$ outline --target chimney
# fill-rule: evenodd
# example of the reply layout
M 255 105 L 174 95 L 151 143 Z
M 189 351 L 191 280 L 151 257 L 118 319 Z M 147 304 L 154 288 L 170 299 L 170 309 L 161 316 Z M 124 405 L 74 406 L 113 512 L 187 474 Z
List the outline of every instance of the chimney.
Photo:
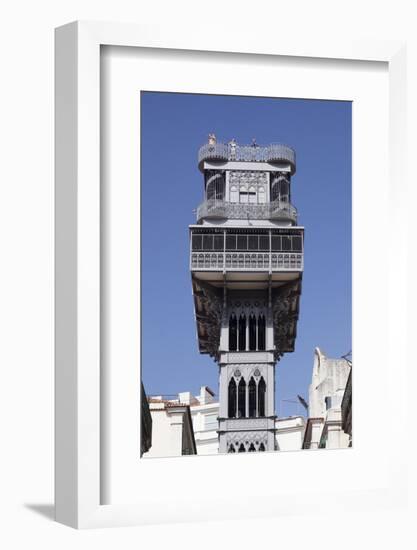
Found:
M 207 386 L 201 386 L 199 400 L 202 405 L 211 403 L 214 399 L 214 392 Z

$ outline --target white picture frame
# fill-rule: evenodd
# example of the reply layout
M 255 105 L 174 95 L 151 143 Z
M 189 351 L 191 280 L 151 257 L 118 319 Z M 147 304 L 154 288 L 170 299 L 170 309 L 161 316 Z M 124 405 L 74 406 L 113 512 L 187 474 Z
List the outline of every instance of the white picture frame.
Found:
M 168 521 L 242 517 L 246 513 L 239 505 L 232 511 L 219 498 L 197 508 L 190 503 L 170 501 L 160 491 L 148 497 L 148 507 L 134 502 L 102 504 L 102 454 L 107 451 L 103 446 L 102 417 L 107 414 L 100 398 L 102 390 L 100 372 L 102 323 L 101 251 L 100 138 L 100 46 L 116 46 L 209 52 L 278 56 L 307 60 L 317 58 L 388 63 L 389 85 L 389 142 L 390 184 L 401 194 L 405 194 L 405 44 L 400 42 L 377 40 L 358 42 L 341 41 L 329 43 L 295 39 L 292 43 L 275 37 L 259 36 L 256 45 L 248 46 L 243 32 L 235 31 L 217 37 L 215 47 L 209 34 L 197 33 L 184 37 L 168 27 L 154 28 L 123 24 L 76 22 L 57 29 L 56 34 L 56 520 L 76 528 L 130 525 Z M 379 488 L 362 486 L 362 490 L 350 495 L 340 492 L 339 499 L 346 503 L 346 509 L 372 504 L 393 505 L 404 501 L 406 478 L 400 473 L 392 474 L 392 463 L 398 465 L 404 462 L 405 421 L 394 427 L 398 444 L 389 454 L 386 480 Z M 281 514 L 291 510 L 305 511 L 316 502 L 316 494 L 288 494 L 285 504 L 280 503 L 266 511 L 257 512 L 254 516 Z M 406 344 L 396 356 L 396 373 L 397 395 L 406 390 Z M 397 279 L 405 281 L 406 241 L 396 252 L 398 260 Z M 390 314 L 397 319 L 405 317 L 403 302 L 389 303 Z M 407 224 L 398 210 L 392 210 L 393 223 L 405 233 Z M 155 463 L 155 467 L 164 468 L 164 462 Z M 242 463 L 235 463 L 234 468 L 242 468 Z M 209 468 L 210 464 L 206 461 L 202 468 Z M 391 292 L 394 280 L 390 277 Z M 304 505 L 298 504 L 301 495 Z M 397 413 L 405 416 L 405 409 Z

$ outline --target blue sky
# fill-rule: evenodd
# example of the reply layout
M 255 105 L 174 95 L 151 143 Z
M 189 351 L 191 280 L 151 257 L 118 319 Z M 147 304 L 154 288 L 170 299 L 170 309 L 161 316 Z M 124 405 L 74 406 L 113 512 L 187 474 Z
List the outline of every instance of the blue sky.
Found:
M 319 346 L 329 357 L 339 357 L 351 350 L 351 102 L 141 92 L 142 185 L 141 189 L 142 273 L 142 377 L 147 394 L 175 394 L 181 391 L 198 392 L 200 386 L 206 384 L 218 392 L 218 366 L 208 357 L 198 353 L 189 268 L 188 224 L 195 223 L 195 208 L 203 201 L 203 178 L 197 167 L 197 151 L 206 142 L 208 133 L 214 132 L 220 142 L 234 138 L 240 143 L 250 143 L 254 137 L 259 145 L 280 142 L 295 148 L 297 157 L 297 171 L 292 180 L 292 201 L 299 213 L 298 224 L 305 226 L 305 267 L 295 352 L 284 356 L 277 365 L 276 396 L 276 414 L 287 415 L 303 412 L 301 408 L 285 401 L 301 394 L 307 398 L 312 369 L 314 347 Z

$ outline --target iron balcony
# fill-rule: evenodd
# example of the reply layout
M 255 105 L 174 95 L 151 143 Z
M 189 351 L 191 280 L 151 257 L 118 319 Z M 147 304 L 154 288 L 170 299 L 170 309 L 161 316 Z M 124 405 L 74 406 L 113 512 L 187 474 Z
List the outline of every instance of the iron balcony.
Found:
M 269 220 L 279 221 L 280 220 L 290 221 L 295 224 L 297 223 L 297 210 L 294 206 L 287 202 L 279 201 L 275 201 L 268 203 L 261 204 L 239 203 L 235 203 L 212 199 L 204 201 L 197 209 L 197 222 L 199 223 L 205 219 L 223 219 L 221 218 L 236 219 Z
M 199 149 L 198 156 L 199 169 L 203 171 L 205 161 L 212 162 L 226 162 L 230 161 L 249 162 L 285 163 L 291 165 L 291 173 L 294 174 L 296 167 L 296 158 L 295 151 L 289 146 L 282 144 L 273 144 L 265 146 L 253 145 L 226 144 L 221 142 L 212 144 L 205 144 Z

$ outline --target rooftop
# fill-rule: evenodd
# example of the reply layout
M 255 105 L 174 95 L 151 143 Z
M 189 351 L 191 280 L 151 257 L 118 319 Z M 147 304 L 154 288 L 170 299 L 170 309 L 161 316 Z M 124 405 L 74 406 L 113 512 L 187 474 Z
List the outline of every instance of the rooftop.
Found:
M 227 143 L 217 142 L 216 138 L 212 135 L 209 142 L 200 147 L 198 154 L 198 162 L 200 170 L 204 171 L 204 161 L 222 163 L 231 161 L 244 162 L 266 162 L 272 164 L 289 164 L 291 168 L 291 174 L 294 174 L 296 169 L 296 157 L 294 149 L 284 144 L 279 143 L 266 145 L 260 145 L 253 141 L 251 145 L 243 144 L 239 144 L 233 140 Z

